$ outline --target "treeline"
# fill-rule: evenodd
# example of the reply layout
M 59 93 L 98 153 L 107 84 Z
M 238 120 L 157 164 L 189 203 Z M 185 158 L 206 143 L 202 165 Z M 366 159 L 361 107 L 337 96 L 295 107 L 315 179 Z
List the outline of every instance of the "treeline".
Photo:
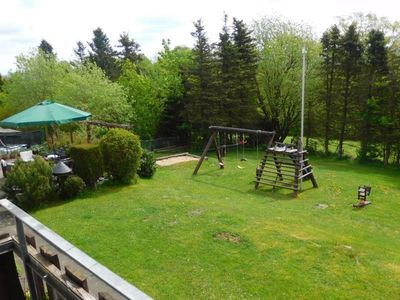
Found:
M 400 163 L 400 96 L 399 91 L 400 69 L 400 25 L 372 15 L 357 14 L 339 20 L 337 24 L 326 30 L 320 39 L 316 39 L 309 26 L 278 18 L 264 17 L 249 25 L 238 19 L 224 16 L 218 40 L 210 43 L 202 20 L 195 21 L 192 35 L 195 44 L 192 48 L 182 47 L 171 48 L 169 41 L 162 40 L 163 48 L 154 62 L 142 54 L 138 43 L 126 33 L 121 34 L 114 48 L 101 28 L 94 29 L 92 41 L 78 42 L 74 50 L 77 59 L 69 62 L 59 60 L 52 47 L 47 41 L 42 41 L 37 52 L 17 57 L 17 71 L 0 79 L 0 117 L 5 117 L 47 97 L 91 111 L 95 119 L 131 124 L 142 138 L 161 136 L 178 136 L 194 144 L 203 144 L 209 124 L 275 130 L 279 140 L 298 135 L 300 122 L 302 47 L 307 49 L 305 132 L 308 140 L 312 138 L 320 140 L 325 153 L 345 157 L 344 140 L 359 140 L 361 145 L 358 155 L 361 160 L 381 159 L 385 163 Z M 329 145 L 335 140 L 339 141 L 337 149 L 331 154 Z

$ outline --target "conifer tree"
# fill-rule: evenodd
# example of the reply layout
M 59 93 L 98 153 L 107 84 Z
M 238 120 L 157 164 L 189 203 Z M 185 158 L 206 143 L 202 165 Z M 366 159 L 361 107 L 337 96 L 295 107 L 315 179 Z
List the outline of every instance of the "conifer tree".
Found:
M 99 26 L 98 28 L 93 31 L 94 36 L 92 40 L 89 44 L 90 47 L 89 56 L 90 61 L 94 62 L 99 67 L 100 67 L 111 80 L 116 80 L 120 73 L 120 69 L 116 62 L 116 53 L 111 46 L 109 40 L 107 36 Z
M 73 49 L 76 56 L 77 57 L 80 64 L 84 64 L 86 61 L 87 60 L 86 47 L 81 41 L 78 41 L 77 44 L 76 48 Z
M 339 134 L 338 157 L 342 159 L 343 153 L 343 142 L 345 138 L 346 129 L 348 125 L 349 115 L 351 111 L 356 112 L 360 111 L 355 106 L 357 102 L 356 99 L 360 91 L 359 88 L 360 74 L 362 62 L 363 47 L 355 24 L 351 24 L 346 30 L 340 40 L 339 58 L 340 64 L 341 86 L 341 90 L 340 105 L 337 107 L 340 108 L 339 125 L 340 123 Z
M 52 45 L 45 40 L 43 39 L 40 44 L 38 48 L 42 51 L 47 55 L 54 55 L 53 50 L 53 49 Z
M 257 54 L 255 41 L 252 36 L 252 31 L 248 29 L 245 23 L 241 20 L 234 18 L 233 21 L 233 31 L 232 35 L 233 45 L 233 57 L 231 70 L 233 75 L 231 87 L 232 87 L 232 93 L 231 100 L 232 109 L 230 113 L 231 117 L 231 126 L 246 127 L 252 126 L 257 116 L 256 105 L 256 82 L 257 58 Z
M 199 20 L 194 23 L 195 29 L 192 35 L 196 40 L 193 50 L 193 67 L 189 70 L 187 99 L 185 109 L 188 120 L 191 124 L 195 133 L 204 137 L 208 134 L 207 130 L 208 126 L 214 124 L 219 117 L 215 95 L 214 73 L 215 69 L 215 63 L 211 49 L 202 21 Z
M 128 33 L 125 32 L 120 35 L 120 39 L 118 40 L 119 44 L 116 46 L 121 49 L 118 53 L 119 56 L 123 61 L 128 60 L 136 64 L 142 59 L 142 54 L 140 54 L 140 45 L 132 38 L 130 38 Z
M 337 94 L 337 88 L 336 86 L 338 74 L 338 52 L 340 36 L 340 32 L 337 26 L 333 25 L 328 31 L 324 32 L 322 38 L 321 37 L 322 51 L 321 56 L 323 61 L 322 66 L 322 74 L 325 88 L 324 89 L 325 114 L 324 135 L 324 151 L 327 155 L 329 152 L 329 142 L 331 138 L 332 134 L 332 123 L 333 102 Z
M 388 93 L 388 59 L 384 33 L 378 30 L 372 29 L 368 34 L 366 53 L 367 92 L 366 98 L 363 107 L 363 123 L 361 129 L 361 148 L 359 154 L 359 159 L 364 160 L 376 158 L 379 154 L 379 151 L 376 147 L 376 143 L 380 141 L 384 144 L 388 141 L 387 129 L 389 131 L 392 123 L 389 116 Z
M 3 90 L 4 80 L 1 74 L 0 75 L 0 92 L 4 91 Z
M 234 48 L 228 26 L 227 21 L 228 21 L 228 17 L 225 13 L 224 18 L 224 23 L 222 31 L 219 35 L 219 42 L 217 46 L 216 56 L 218 68 L 217 76 L 219 108 L 220 112 L 221 120 L 219 124 L 226 126 L 233 126 L 233 123 L 231 119 L 231 111 L 235 109 L 233 102 L 234 78 L 233 62 L 234 58 Z

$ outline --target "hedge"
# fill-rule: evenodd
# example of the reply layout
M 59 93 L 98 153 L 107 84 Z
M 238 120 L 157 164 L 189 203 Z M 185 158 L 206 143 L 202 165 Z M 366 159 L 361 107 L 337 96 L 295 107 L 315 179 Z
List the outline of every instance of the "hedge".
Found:
M 142 150 L 139 137 L 136 135 L 124 129 L 110 129 L 100 142 L 101 149 L 104 159 L 104 165 L 107 172 L 112 178 L 115 181 L 122 183 L 129 183 L 134 179 L 140 164 L 140 159 L 142 155 Z
M 85 184 L 95 189 L 97 180 L 104 174 L 104 170 L 103 159 L 102 153 L 98 144 L 81 144 L 75 145 L 70 147 L 69 153 L 73 161 L 73 172 L 77 175 L 82 178 Z

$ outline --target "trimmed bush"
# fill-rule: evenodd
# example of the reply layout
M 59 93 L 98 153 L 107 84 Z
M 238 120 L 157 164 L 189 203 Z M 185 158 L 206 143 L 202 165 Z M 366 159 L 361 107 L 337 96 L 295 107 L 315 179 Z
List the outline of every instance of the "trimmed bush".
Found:
M 102 176 L 104 172 L 103 159 L 102 154 L 100 148 L 98 144 L 82 144 L 76 145 L 70 147 L 69 153 L 73 161 L 73 170 L 75 174 L 82 178 L 85 184 L 95 189 L 97 180 Z
M 104 159 L 104 163 L 105 169 L 115 182 L 116 181 L 122 183 L 129 183 L 135 176 L 140 164 L 140 159 L 142 155 L 142 150 L 139 137 L 136 135 L 124 129 L 110 129 L 100 142 L 100 144 Z
M 154 174 L 156 171 L 156 161 L 152 152 L 147 151 L 143 151 L 143 154 L 142 154 L 140 167 L 137 172 L 140 177 L 143 178 L 151 178 Z
M 41 157 L 36 157 L 33 162 L 24 162 L 21 160 L 17 160 L 15 164 L 7 175 L 3 188 L 3 189 L 11 199 L 15 201 L 15 203 L 24 209 L 36 208 L 44 201 L 49 199 L 54 190 L 52 172 L 52 166 Z
M 60 197 L 64 199 L 69 199 L 77 196 L 82 192 L 85 187 L 85 183 L 84 183 L 83 179 L 78 176 L 72 175 L 74 176 L 69 176 L 63 183 L 61 186 L 60 191 Z

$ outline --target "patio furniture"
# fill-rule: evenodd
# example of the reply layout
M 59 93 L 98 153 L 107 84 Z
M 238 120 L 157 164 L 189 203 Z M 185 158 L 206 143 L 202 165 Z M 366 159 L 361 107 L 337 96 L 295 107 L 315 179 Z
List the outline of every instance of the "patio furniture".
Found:
M 7 177 L 7 173 L 11 170 L 11 165 L 6 162 L 5 160 L 1 159 L 0 163 L 1 165 L 2 172 L 4 177 Z
M 60 161 L 53 167 L 52 173 L 56 178 L 56 182 L 60 185 L 64 182 L 67 177 L 72 174 L 72 169 L 67 166 L 64 162 Z
M 25 162 L 29 162 L 34 160 L 33 156 L 33 152 L 30 150 L 26 151 L 24 151 L 20 152 L 20 156 L 23 161 Z

